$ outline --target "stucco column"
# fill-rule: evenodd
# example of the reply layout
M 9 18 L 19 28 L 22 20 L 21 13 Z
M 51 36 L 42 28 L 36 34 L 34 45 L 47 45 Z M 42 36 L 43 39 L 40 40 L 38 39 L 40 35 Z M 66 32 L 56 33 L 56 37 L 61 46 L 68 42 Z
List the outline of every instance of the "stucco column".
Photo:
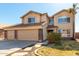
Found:
M 43 39 L 43 29 L 39 29 L 38 33 L 38 37 L 39 41 L 41 41 L 42 43 Z
M 18 39 L 17 35 L 17 31 L 16 29 L 14 35 L 15 33 L 15 39 Z
M 7 30 L 4 30 L 4 40 L 8 39 L 7 38 Z

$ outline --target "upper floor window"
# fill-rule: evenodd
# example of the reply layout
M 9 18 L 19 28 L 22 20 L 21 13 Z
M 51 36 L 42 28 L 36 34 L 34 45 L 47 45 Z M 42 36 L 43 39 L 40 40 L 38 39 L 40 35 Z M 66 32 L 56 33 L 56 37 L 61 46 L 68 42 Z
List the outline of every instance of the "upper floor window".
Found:
M 30 17 L 29 19 L 28 17 L 28 23 L 30 24 L 35 23 L 35 18 L 34 17 Z
M 60 29 L 59 28 L 58 33 L 62 33 L 63 31 L 64 30 Z
M 67 30 L 67 34 L 70 34 L 70 30 Z
M 49 20 L 49 25 L 53 25 L 54 24 L 54 20 L 52 19 Z
M 67 36 L 70 37 L 71 30 L 67 30 Z
M 58 18 L 58 22 L 59 24 L 66 23 L 70 23 L 70 17 L 66 16 L 63 16 Z

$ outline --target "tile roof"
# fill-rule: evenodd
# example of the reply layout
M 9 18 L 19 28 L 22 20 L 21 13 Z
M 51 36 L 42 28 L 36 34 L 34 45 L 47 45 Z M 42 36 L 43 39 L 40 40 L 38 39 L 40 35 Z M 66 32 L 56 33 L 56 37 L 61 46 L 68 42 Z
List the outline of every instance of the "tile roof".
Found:
M 44 14 L 34 11 L 30 10 L 30 11 L 26 13 L 22 16 L 20 17 L 22 18 L 30 13 L 35 13 L 41 15 L 48 14 L 46 13 L 42 13 Z
M 30 24 L 19 24 L 7 27 L 6 27 L 3 29 L 8 28 L 19 27 L 23 27 L 34 26 L 40 26 L 43 22 L 42 23 L 38 23 Z
M 49 24 L 47 28 L 58 28 L 58 26 L 50 25 Z
M 58 12 L 57 12 L 53 15 L 51 16 L 53 17 L 58 14 L 64 11 L 65 11 L 69 13 L 74 13 L 74 12 L 73 8 L 68 8 L 70 9 L 64 9 Z M 76 13 L 76 12 L 75 11 L 75 13 Z
M 68 11 L 64 9 L 62 10 L 58 12 L 57 12 L 53 15 L 51 16 L 53 17 L 58 14 L 64 11 L 65 11 L 69 12 Z

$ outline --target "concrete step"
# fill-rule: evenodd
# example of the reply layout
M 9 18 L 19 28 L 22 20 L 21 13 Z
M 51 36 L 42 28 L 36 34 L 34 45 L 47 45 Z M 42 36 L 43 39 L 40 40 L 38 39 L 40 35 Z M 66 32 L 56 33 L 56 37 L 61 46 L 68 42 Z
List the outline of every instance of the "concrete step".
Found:
M 48 41 L 43 41 L 45 42 L 41 42 L 34 45 L 34 47 L 41 47 L 43 45 L 47 45 L 48 43 Z
M 24 49 L 22 50 L 24 51 L 31 51 L 32 49 L 32 47 L 28 47 Z

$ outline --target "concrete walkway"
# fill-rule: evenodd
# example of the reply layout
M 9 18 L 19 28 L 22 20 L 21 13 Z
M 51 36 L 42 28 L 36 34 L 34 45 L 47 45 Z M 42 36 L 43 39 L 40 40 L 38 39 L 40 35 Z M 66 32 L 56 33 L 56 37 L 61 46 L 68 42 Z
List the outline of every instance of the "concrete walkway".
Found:
M 16 53 L 9 54 L 9 56 L 36 56 L 34 52 L 34 51 L 40 47 L 42 46 L 39 44 L 34 44 L 36 45 L 29 47 L 24 48 L 26 49 L 21 49 L 21 50 L 14 52 Z
M 34 52 L 34 51 L 43 45 L 47 45 L 49 43 L 46 41 L 41 43 L 36 43 L 34 46 L 28 47 L 25 48 L 15 52 L 16 53 L 9 54 L 9 56 L 36 56 Z

